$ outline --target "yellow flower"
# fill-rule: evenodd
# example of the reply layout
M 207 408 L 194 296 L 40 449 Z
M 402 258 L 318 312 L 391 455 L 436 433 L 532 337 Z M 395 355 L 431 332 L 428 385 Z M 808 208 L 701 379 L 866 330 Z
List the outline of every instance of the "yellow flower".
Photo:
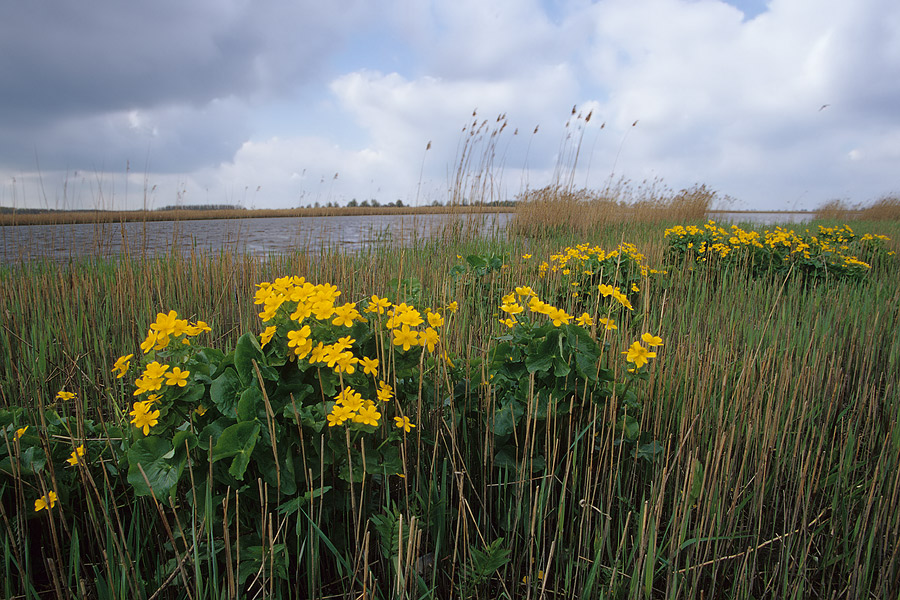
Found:
M 626 355 L 626 360 L 635 364 L 635 368 L 639 369 L 640 368 L 649 362 L 648 359 L 657 357 L 655 352 L 651 352 L 636 341 L 629 347 L 628 351 L 621 353 Z
M 415 425 L 411 423 L 408 417 L 404 416 L 402 417 L 394 417 L 396 427 L 402 429 L 408 434 Z
M 606 330 L 613 330 L 617 329 L 617 325 L 615 323 L 612 319 L 602 318 L 598 318 L 598 322 L 604 325 Z
M 330 319 L 334 313 L 335 309 L 333 300 L 321 300 L 313 303 L 311 307 L 313 316 L 320 321 Z
M 523 307 L 514 301 L 510 303 L 505 303 L 499 307 L 501 310 L 512 315 L 520 314 L 524 311 Z
M 338 352 L 351 348 L 352 344 L 357 341 L 349 336 L 345 336 L 338 339 L 332 346 Z
M 427 318 L 428 322 L 431 327 L 438 328 L 444 325 L 444 318 L 440 313 L 436 312 L 431 312 L 430 309 L 427 313 Z
M 590 315 L 585 311 L 580 317 L 578 317 L 576 321 L 578 325 L 584 327 L 592 325 L 593 321 Z
M 419 311 L 414 308 L 403 303 L 399 305 L 395 305 L 391 321 L 390 319 L 387 325 L 390 328 L 396 328 L 406 324 L 410 327 L 416 327 L 420 325 L 424 322 Z
M 607 297 L 614 293 L 614 289 L 612 286 L 604 284 L 599 284 L 598 287 L 599 292 L 605 297 Z
M 453 301 L 447 305 L 446 309 L 451 311 L 455 313 L 458 309 L 458 305 L 457 301 Z
M 269 326 L 260 334 L 261 342 L 261 347 L 264 347 L 270 342 L 276 331 L 276 326 Z
M 340 425 L 342 425 L 346 420 L 351 419 L 355 412 L 345 407 L 336 403 L 331 412 L 326 417 L 329 427 Z
M 147 336 L 144 341 L 139 345 L 143 353 L 146 354 L 156 345 L 157 339 L 157 331 L 150 330 Z
M 356 303 L 347 303 L 335 308 L 334 313 L 335 318 L 333 319 L 332 323 L 337 326 L 341 326 L 352 327 L 354 320 L 360 316 L 359 312 L 355 309 Z
M 288 346 L 291 348 L 295 348 L 303 346 L 308 341 L 308 337 L 311 332 L 310 327 L 307 325 L 298 330 L 292 330 L 287 333 L 288 341 Z
M 25 433 L 29 427 L 30 426 L 25 426 L 25 427 L 17 429 L 15 433 L 15 439 L 17 440 L 21 438 Z
M 115 373 L 118 370 L 117 378 L 122 378 L 127 372 L 130 367 L 130 361 L 133 357 L 133 354 L 128 354 L 130 355 L 121 356 L 115 361 L 113 369 L 110 370 Z
M 417 332 L 410 330 L 408 325 L 404 324 L 401 329 L 397 329 L 393 330 L 394 337 L 393 344 L 395 345 L 402 346 L 404 351 L 408 351 L 413 346 L 418 345 L 418 336 Z
M 515 293 L 521 297 L 528 296 L 535 296 L 536 294 L 530 286 L 521 286 L 515 288 Z
M 384 298 L 381 298 L 376 295 L 372 295 L 369 303 L 366 309 L 365 308 L 366 312 L 382 314 L 386 311 L 385 310 L 391 306 L 391 302 Z
M 190 371 L 183 371 L 178 367 L 174 367 L 172 370 L 166 373 L 166 385 L 172 386 L 185 387 L 187 379 L 190 374 Z
M 361 408 L 356 415 L 352 418 L 354 422 L 360 423 L 364 425 L 378 426 L 381 414 L 374 405 Z
M 439 341 L 439 334 L 432 328 L 428 326 L 420 335 L 420 345 L 428 349 L 429 352 L 434 352 L 435 346 Z
M 648 332 L 642 335 L 642 339 L 648 346 L 653 347 L 659 346 L 663 345 L 662 338 L 658 336 L 654 336 Z
M 499 319 L 500 323 L 505 325 L 509 328 L 510 328 L 514 327 L 517 323 L 516 319 L 510 318 L 507 318 L 503 319 Z
M 142 376 L 144 378 L 152 380 L 164 377 L 170 365 L 165 364 L 161 364 L 157 361 L 153 361 L 146 366 Z
M 150 391 L 156 391 L 161 389 L 164 379 L 163 377 L 150 378 L 145 376 L 139 378 L 135 381 L 136 389 L 133 395 L 136 396 L 143 394 Z
M 522 257 L 523 259 L 527 260 L 531 258 L 533 256 L 530 254 L 523 254 Z
M 393 391 L 392 387 L 383 381 L 379 383 L 379 388 L 377 391 L 377 396 L 380 401 L 385 402 L 389 402 L 393 397 Z
M 66 462 L 67 462 L 72 466 L 76 466 L 80 461 L 79 459 L 84 456 L 85 450 L 83 443 L 75 449 L 71 454 L 70 458 L 68 458 Z
M 63 401 L 67 401 L 72 399 L 77 395 L 74 393 L 61 390 L 56 395 L 55 399 Z
M 41 497 L 35 501 L 35 513 L 45 509 L 49 510 L 49 509 L 54 507 L 58 499 L 57 495 L 55 491 L 50 491 L 48 494 Z
M 360 393 L 348 387 L 341 390 L 335 398 L 338 404 L 346 408 L 351 412 L 355 412 L 361 409 L 364 405 L 364 401 Z
M 624 294 L 616 287 L 612 293 L 612 296 L 623 306 L 630 310 L 634 310 L 630 302 Z
M 563 324 L 568 324 L 572 317 L 566 313 L 563 309 L 552 307 L 547 313 L 548 317 L 552 320 L 553 324 L 558 327 Z
M 133 409 L 130 413 L 132 417 L 131 423 L 138 429 L 142 429 L 145 436 L 149 434 L 150 428 L 158 424 L 159 410 L 151 410 L 150 402 L 134 402 Z
M 636 293 L 640 291 L 640 290 L 636 283 L 632 283 L 631 290 Z
M 339 353 L 336 359 L 334 368 L 335 372 L 353 374 L 355 371 L 355 366 L 359 361 L 358 357 L 353 356 L 352 352 L 347 351 Z
M 194 412 L 200 416 L 204 416 L 208 409 L 201 404 L 202 405 L 198 405 L 195 409 Z
M 377 377 L 379 364 L 379 359 L 372 359 L 368 357 L 362 357 L 359 361 L 363 368 L 364 373 L 368 375 L 372 375 L 373 377 Z
M 157 314 L 157 318 L 155 323 L 151 324 L 151 330 L 157 331 L 159 336 L 169 336 L 175 331 L 177 318 L 178 316 L 176 311 L 170 310 L 168 314 L 160 313 Z
M 190 335 L 197 335 L 201 332 L 210 332 L 211 328 L 205 321 L 199 320 L 193 325 L 193 331 L 197 331 L 197 333 L 190 333 Z
M 321 341 L 311 351 L 309 361 L 311 364 L 318 363 L 324 363 L 325 361 L 327 350 Z

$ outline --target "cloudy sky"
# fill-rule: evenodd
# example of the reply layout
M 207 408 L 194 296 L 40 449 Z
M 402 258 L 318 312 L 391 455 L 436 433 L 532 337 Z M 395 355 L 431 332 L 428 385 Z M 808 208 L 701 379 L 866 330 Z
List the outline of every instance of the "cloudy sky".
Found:
M 363 198 L 424 204 L 448 199 L 449 190 L 472 185 L 476 174 L 491 166 L 490 197 L 508 198 L 556 180 L 597 189 L 620 179 L 679 190 L 700 183 L 734 199 L 735 208 L 805 209 L 836 197 L 862 203 L 900 190 L 900 4 L 895 0 L 451 0 L 157 0 L 153 2 L 31 0 L 0 3 L 0 206 L 126 209 L 208 203 L 278 208 Z

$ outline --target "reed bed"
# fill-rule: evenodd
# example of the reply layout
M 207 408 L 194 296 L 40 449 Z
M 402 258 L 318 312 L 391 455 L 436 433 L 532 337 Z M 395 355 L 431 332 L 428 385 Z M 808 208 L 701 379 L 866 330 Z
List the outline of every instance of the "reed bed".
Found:
M 833 200 L 825 203 L 815 210 L 815 218 L 819 220 L 838 221 L 858 220 L 869 221 L 892 221 L 900 220 L 900 197 L 893 195 L 886 195 L 869 204 L 861 204 L 853 205 L 841 200 Z
M 546 235 L 564 231 L 573 231 L 584 234 L 609 225 L 629 222 L 652 223 L 702 221 L 717 201 L 717 194 L 703 185 L 675 192 L 661 188 L 656 181 L 635 187 L 622 181 L 601 191 L 585 189 L 575 190 L 565 186 L 554 185 L 535 190 L 528 190 L 520 196 L 512 226 L 516 232 L 527 235 Z
M 5 460 L 0 463 L 1 595 L 12 598 L 448 597 L 721 598 L 894 597 L 900 587 L 900 347 L 900 301 L 896 261 L 879 264 L 865 281 L 810 282 L 790 275 L 753 277 L 747 269 L 700 269 L 686 263 L 667 263 L 663 227 L 614 202 L 566 193 L 554 212 L 539 203 L 558 193 L 550 190 L 532 200 L 535 222 L 520 229 L 541 235 L 474 238 L 461 223 L 449 226 L 444 239 L 418 241 L 410 248 L 383 246 L 357 253 L 299 251 L 260 259 L 228 253 L 31 263 L 0 269 L 0 410 L 21 411 L 15 426 L 0 424 Z M 187 469 L 175 497 L 136 496 L 120 456 L 135 439 L 127 414 L 132 388 L 110 370 L 117 357 L 136 348 L 156 314 L 171 309 L 213 327 L 204 344 L 227 351 L 238 346 L 242 334 L 263 331 L 253 298 L 258 283 L 291 274 L 337 286 L 348 301 L 362 302 L 372 294 L 427 307 L 459 307 L 440 336 L 454 368 L 422 365 L 416 428 L 404 438 L 405 476 L 345 483 L 342 495 L 313 486 L 301 491 L 303 511 L 261 478 L 224 490 L 205 484 L 203 469 Z M 635 385 L 637 413 L 620 397 L 553 412 L 539 404 L 539 390 L 530 390 L 512 442 L 498 433 L 500 382 L 486 380 L 494 350 L 505 342 L 500 299 L 518 286 L 531 286 L 544 298 L 571 288 L 570 275 L 539 266 L 584 241 L 611 250 L 624 241 L 637 245 L 646 264 L 669 272 L 642 278 L 615 331 L 591 331 L 610 345 L 603 359 L 618 382 L 628 375 L 622 353 L 642 331 L 660 335 L 663 345 Z M 80 440 L 104 451 L 101 459 L 73 469 L 60 464 L 36 479 L 25 471 L 41 466 L 20 451 L 16 431 L 26 424 L 48 456 L 67 457 Z M 670 199 L 666 221 L 690 216 L 699 226 L 710 203 L 702 191 Z M 69 481 L 70 493 L 49 510 L 34 511 L 34 500 L 55 487 L 54 479 Z M 549 218 L 559 211 L 573 218 L 595 200 L 600 208 L 590 229 Z M 888 235 L 895 251 L 900 232 L 894 222 L 860 222 L 853 229 Z M 574 314 L 582 305 L 599 318 L 593 301 L 567 293 L 557 303 Z M 624 409 L 640 432 L 640 442 L 630 446 L 618 424 Z M 56 417 L 76 424 L 66 440 L 52 437 Z M 344 440 L 326 426 L 311 447 Z M 53 401 L 59 389 L 75 393 L 73 401 Z M 322 467 L 304 463 L 313 476 Z

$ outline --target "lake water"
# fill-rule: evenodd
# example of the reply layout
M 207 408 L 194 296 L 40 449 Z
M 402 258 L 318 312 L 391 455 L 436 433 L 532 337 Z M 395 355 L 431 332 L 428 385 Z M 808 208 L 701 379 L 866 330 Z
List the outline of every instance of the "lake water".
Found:
M 302 249 L 313 252 L 330 248 L 346 250 L 362 249 L 382 243 L 407 245 L 441 235 L 449 228 L 462 228 L 480 234 L 501 231 L 512 216 L 509 212 L 459 215 L 440 214 L 270 218 L 224 219 L 96 224 L 81 224 L 0 226 L 0 263 L 13 263 L 41 258 L 59 261 L 81 256 L 159 255 L 174 251 L 207 253 L 224 251 L 260 256 Z
M 511 213 L 461 214 L 382 215 L 284 218 L 262 218 L 91 224 L 0 226 L 0 263 L 9 264 L 41 258 L 59 261 L 86 255 L 110 257 L 122 255 L 154 255 L 172 252 L 218 252 L 223 250 L 260 256 L 300 249 L 314 252 L 326 248 L 349 250 L 366 248 L 382 243 L 405 245 L 442 235 L 446 228 L 461 228 L 483 234 L 502 231 L 512 217 Z M 811 213 L 716 213 L 709 216 L 718 222 L 750 222 L 762 225 L 809 221 Z

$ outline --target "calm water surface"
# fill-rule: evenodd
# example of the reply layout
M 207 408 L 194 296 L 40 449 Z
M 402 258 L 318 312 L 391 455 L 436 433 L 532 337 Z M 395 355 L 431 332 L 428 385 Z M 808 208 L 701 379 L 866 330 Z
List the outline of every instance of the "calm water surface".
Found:
M 463 228 L 485 234 L 502 230 L 512 215 L 500 214 L 445 215 L 437 214 L 415 215 L 377 215 L 324 217 L 223 219 L 102 224 L 79 224 L 12 226 L 0 226 L 0 263 L 13 263 L 41 258 L 63 260 L 88 255 L 110 257 L 125 255 L 155 255 L 173 252 L 217 252 L 225 250 L 241 254 L 246 253 L 257 256 L 283 253 L 300 249 L 314 252 L 330 248 L 349 250 L 366 248 L 385 243 L 407 245 L 442 234 L 446 228 Z
M 467 229 L 486 234 L 503 230 L 512 217 L 512 213 L 462 215 L 430 214 L 276 218 L 220 219 L 185 221 L 17 226 L 0 226 L 0 263 L 8 264 L 42 258 L 61 261 L 88 255 L 110 257 L 125 255 L 155 255 L 173 252 L 217 252 L 225 250 L 240 254 L 259 256 L 283 253 L 299 249 L 314 252 L 329 248 L 348 250 L 368 248 L 384 243 L 404 245 L 442 235 L 446 227 Z M 750 222 L 761 225 L 790 222 L 798 223 L 811 220 L 811 213 L 716 213 L 709 216 L 718 222 Z

